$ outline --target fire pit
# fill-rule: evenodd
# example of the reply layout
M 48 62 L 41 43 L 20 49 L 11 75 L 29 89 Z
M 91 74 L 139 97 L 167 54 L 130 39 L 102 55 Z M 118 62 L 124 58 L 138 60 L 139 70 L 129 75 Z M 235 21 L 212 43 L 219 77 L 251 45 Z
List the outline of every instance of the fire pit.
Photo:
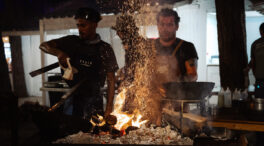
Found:
M 112 135 L 107 134 L 103 134 L 95 135 L 93 134 L 80 132 L 55 141 L 52 143 L 57 144 L 136 144 L 161 145 L 191 145 L 193 144 L 193 140 L 187 137 L 182 137 L 180 133 L 179 134 L 176 130 L 172 130 L 170 126 L 164 127 L 166 128 L 152 126 L 148 128 L 144 126 L 141 127 L 141 128 L 134 130 L 131 131 L 127 134 L 120 137 L 113 138 Z

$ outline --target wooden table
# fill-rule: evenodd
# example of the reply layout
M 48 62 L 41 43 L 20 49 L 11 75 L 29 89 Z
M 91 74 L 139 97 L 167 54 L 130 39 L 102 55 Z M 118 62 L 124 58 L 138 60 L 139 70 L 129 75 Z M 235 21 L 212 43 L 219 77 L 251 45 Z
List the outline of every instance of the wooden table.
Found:
M 246 146 L 248 145 L 248 141 L 245 135 L 248 132 L 264 132 L 264 122 L 258 121 L 254 121 L 240 120 L 236 120 L 218 119 L 214 119 L 212 120 L 208 120 L 206 124 L 208 125 L 206 126 L 217 128 L 215 127 L 226 128 L 232 130 L 242 131 L 236 133 L 237 137 L 239 137 L 239 145 L 242 146 Z
M 233 120 L 217 119 L 213 119 L 215 120 L 209 120 L 207 121 L 207 125 L 213 127 L 220 127 L 229 129 L 234 130 L 251 131 L 253 131 L 264 132 L 264 122 L 253 121 L 249 121 Z
M 246 107 L 246 103 L 247 102 L 243 103 L 241 101 L 240 106 L 229 108 L 219 109 L 217 115 L 213 116 L 209 116 L 207 122 L 208 126 L 217 127 L 221 127 L 230 129 L 235 130 L 249 131 L 253 131 L 264 132 L 264 112 L 251 111 Z
M 215 127 L 219 127 L 226 128 L 232 130 L 251 131 L 253 131 L 264 132 L 264 121 L 262 121 L 250 120 L 242 116 L 244 115 L 240 114 L 235 114 L 235 112 L 227 112 L 226 115 L 222 115 L 217 117 L 212 117 L 208 116 L 208 117 L 203 116 L 190 113 L 184 113 L 183 116 L 184 119 L 188 119 L 193 122 L 197 124 L 194 124 L 200 127 L 204 126 Z M 167 109 L 163 109 L 163 112 L 169 115 L 175 119 L 178 119 L 179 116 L 180 118 L 180 113 L 178 112 L 172 111 Z M 175 123 L 179 122 L 176 120 Z M 231 110 L 230 108 L 228 111 Z

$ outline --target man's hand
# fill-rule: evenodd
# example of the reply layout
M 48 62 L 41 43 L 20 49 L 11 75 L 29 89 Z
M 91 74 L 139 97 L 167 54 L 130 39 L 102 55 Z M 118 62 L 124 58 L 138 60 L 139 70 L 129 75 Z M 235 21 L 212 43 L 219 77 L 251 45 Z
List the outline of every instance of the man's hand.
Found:
M 69 56 L 65 53 L 61 51 L 60 51 L 57 56 L 60 64 L 64 67 L 67 68 L 68 67 L 67 63 L 67 59 Z

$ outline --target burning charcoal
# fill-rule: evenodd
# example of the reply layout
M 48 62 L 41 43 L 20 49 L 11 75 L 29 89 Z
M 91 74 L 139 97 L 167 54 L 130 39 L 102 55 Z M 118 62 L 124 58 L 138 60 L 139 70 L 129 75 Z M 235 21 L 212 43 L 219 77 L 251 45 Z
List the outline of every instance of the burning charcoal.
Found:
M 182 137 L 181 134 L 174 130 L 172 130 L 170 126 L 164 127 L 165 128 L 159 127 L 155 128 L 142 126 L 142 127 L 131 131 L 128 133 L 124 135 L 125 132 L 123 130 L 119 131 L 115 129 L 112 129 L 111 134 L 104 134 L 97 136 L 95 136 L 89 133 L 79 133 L 65 137 L 64 139 L 59 139 L 54 143 L 77 144 L 122 144 L 129 145 L 129 144 L 133 145 L 137 144 L 142 145 L 159 145 L 163 144 L 168 145 L 193 145 L 193 140 L 187 137 Z
M 112 135 L 118 135 L 119 136 L 120 135 L 120 131 L 114 128 L 110 131 Z
M 105 120 L 104 120 L 103 116 L 101 116 L 97 114 L 98 115 L 92 115 L 91 120 L 90 118 L 90 122 L 91 122 L 93 126 L 100 126 L 100 127 L 106 124 Z
M 125 130 L 126 134 L 129 134 L 130 131 L 139 129 L 139 128 L 134 126 L 130 126 Z
M 93 129 L 92 134 L 99 134 L 100 130 L 101 129 L 97 126 L 96 125 Z
M 108 132 L 111 130 L 111 126 L 107 124 L 106 124 L 100 127 L 100 129 L 101 131 Z
M 93 115 L 92 116 L 92 121 L 97 124 L 101 123 L 100 122 L 100 120 L 97 116 Z
M 110 115 L 106 117 L 106 120 L 107 124 L 111 125 L 115 125 L 117 122 L 117 117 L 113 115 Z

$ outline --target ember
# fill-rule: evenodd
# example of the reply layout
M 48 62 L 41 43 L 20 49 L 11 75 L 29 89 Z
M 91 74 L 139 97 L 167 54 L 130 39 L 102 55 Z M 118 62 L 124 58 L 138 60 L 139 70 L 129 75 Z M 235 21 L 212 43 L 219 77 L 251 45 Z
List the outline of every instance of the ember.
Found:
M 131 131 L 127 134 L 116 138 L 114 140 L 110 134 L 102 135 L 92 135 L 94 134 L 80 132 L 55 141 L 54 144 L 152 144 L 156 145 L 160 144 L 173 145 L 191 145 L 193 144 L 193 140 L 187 137 L 182 137 L 180 133 L 179 133 L 175 130 L 173 130 L 168 126 L 164 128 L 151 126 L 150 128 L 145 128 L 147 127 L 143 126 L 141 128 Z
M 141 121 L 141 119 L 142 115 L 140 114 L 138 110 L 136 110 L 132 113 L 134 114 L 127 114 L 127 113 L 122 111 L 123 106 L 126 98 L 125 99 L 126 91 L 128 90 L 124 89 L 123 90 L 116 98 L 115 104 L 114 106 L 114 110 L 111 114 L 116 116 L 117 118 L 117 122 L 115 126 L 116 129 L 120 130 L 124 130 L 128 128 L 130 126 L 140 127 L 143 124 L 147 122 L 147 120 Z

